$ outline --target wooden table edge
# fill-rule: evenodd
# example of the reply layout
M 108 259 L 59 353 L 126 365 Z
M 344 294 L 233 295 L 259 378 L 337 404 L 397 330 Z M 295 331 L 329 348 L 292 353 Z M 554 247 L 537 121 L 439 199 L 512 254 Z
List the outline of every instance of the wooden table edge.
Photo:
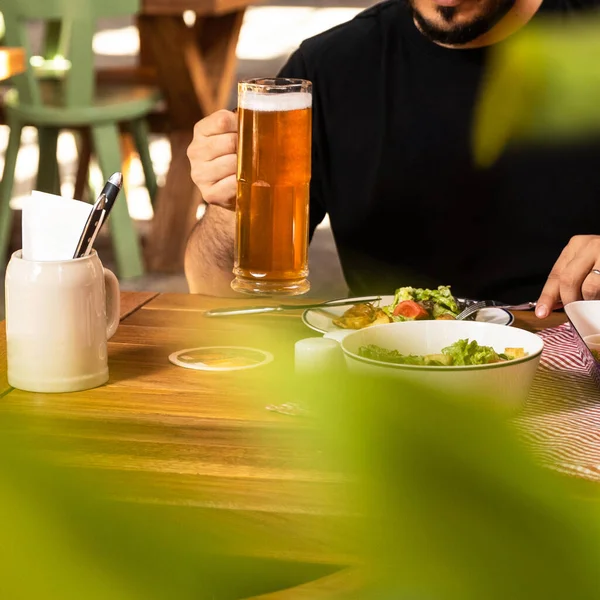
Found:
M 122 322 L 134 313 L 159 296 L 160 292 L 148 292 L 126 291 L 122 291 L 120 299 L 120 322 Z

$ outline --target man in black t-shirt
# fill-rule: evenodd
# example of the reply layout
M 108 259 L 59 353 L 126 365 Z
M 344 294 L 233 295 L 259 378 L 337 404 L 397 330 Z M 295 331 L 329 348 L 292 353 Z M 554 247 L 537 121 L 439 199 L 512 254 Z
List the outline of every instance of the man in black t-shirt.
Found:
M 512 145 L 490 169 L 478 169 L 473 162 L 470 143 L 473 114 L 490 47 L 543 13 L 567 13 L 599 5 L 598 0 L 473 0 L 388 0 L 361 13 L 353 20 L 304 42 L 289 60 L 280 75 L 313 81 L 313 156 L 310 205 L 311 232 L 328 213 L 347 283 L 354 294 L 392 293 L 396 287 L 451 284 L 456 295 L 516 302 L 539 299 L 536 313 L 542 318 L 560 303 L 600 297 L 600 235 L 600 183 L 600 141 L 548 147 Z M 190 237 L 186 254 L 186 274 L 192 292 L 228 295 L 233 261 L 234 213 L 236 182 L 237 121 L 234 113 L 220 111 L 198 123 L 189 151 L 193 178 L 210 206 Z

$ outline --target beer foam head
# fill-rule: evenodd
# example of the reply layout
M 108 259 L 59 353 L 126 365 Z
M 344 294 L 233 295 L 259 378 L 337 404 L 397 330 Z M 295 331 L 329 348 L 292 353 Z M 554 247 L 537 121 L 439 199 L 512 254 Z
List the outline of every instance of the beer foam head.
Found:
M 312 107 L 312 94 L 300 92 L 282 93 L 270 93 L 264 94 L 256 92 L 244 92 L 239 99 L 239 107 L 248 110 L 266 112 L 300 110 Z

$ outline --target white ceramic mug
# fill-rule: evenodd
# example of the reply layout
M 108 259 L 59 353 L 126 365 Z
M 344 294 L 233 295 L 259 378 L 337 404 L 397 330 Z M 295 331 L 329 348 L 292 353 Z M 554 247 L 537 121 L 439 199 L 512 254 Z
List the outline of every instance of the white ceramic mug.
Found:
M 107 340 L 114 335 L 119 324 L 120 312 L 119 284 L 115 275 L 103 267 L 95 251 L 85 258 L 61 261 L 27 261 L 22 258 L 21 251 L 17 251 L 12 256 L 6 271 L 6 321 L 8 382 L 12 387 L 33 392 L 72 392 L 96 387 L 108 382 Z

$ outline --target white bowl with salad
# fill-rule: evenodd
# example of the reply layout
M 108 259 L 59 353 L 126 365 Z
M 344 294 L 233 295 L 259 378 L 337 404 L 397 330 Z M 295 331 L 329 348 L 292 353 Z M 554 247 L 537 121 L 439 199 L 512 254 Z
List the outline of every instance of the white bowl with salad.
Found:
M 511 410 L 520 409 L 526 400 L 539 364 L 544 343 L 539 336 L 523 330 L 495 324 L 470 321 L 442 320 L 423 320 L 384 324 L 348 332 L 340 342 L 349 369 L 372 375 L 382 375 L 407 379 L 450 392 L 480 396 Z

